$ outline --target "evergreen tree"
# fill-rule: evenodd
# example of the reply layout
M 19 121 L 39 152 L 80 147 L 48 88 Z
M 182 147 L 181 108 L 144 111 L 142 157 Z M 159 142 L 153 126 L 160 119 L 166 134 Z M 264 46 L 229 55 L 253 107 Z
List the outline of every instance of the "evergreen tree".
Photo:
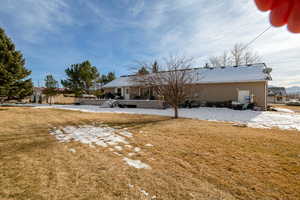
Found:
M 101 86 L 102 86 L 110 82 L 115 79 L 116 79 L 115 73 L 113 72 L 108 72 L 108 73 L 106 76 L 104 73 L 98 81 L 100 84 L 101 82 Z
M 138 71 L 138 75 L 144 75 L 149 74 L 149 72 L 145 66 L 142 66 Z
M 47 87 L 43 90 L 43 94 L 45 94 L 47 98 L 47 102 L 50 104 L 52 104 L 52 97 L 56 95 L 57 95 L 58 91 L 57 89 L 58 85 L 58 81 L 56 81 L 52 75 L 47 75 L 45 79 L 45 87 Z
M 99 81 L 101 84 L 101 86 L 105 85 L 107 82 L 107 76 L 103 74 L 102 76 L 101 74 L 101 79 L 100 77 Z
M 9 37 L 6 35 L 4 30 L 0 28 L 0 102 L 7 100 L 14 99 L 21 99 L 32 94 L 33 90 L 33 85 L 31 79 L 26 79 L 26 77 L 30 75 L 32 71 L 25 69 L 25 59 L 20 51 L 16 51 L 15 46 Z
M 107 83 L 112 81 L 112 80 L 116 79 L 115 73 L 113 72 L 109 72 L 107 75 Z
M 67 88 L 77 96 L 79 96 L 83 94 L 90 94 L 91 90 L 91 88 L 94 84 L 99 78 L 99 74 L 97 68 L 91 65 L 92 64 L 88 61 L 84 61 L 84 62 L 78 64 L 74 64 L 65 70 L 65 72 L 68 77 L 66 80 L 62 80 L 61 82 L 64 87 Z
M 156 60 L 152 65 L 152 73 L 157 73 L 159 70 L 159 66 Z

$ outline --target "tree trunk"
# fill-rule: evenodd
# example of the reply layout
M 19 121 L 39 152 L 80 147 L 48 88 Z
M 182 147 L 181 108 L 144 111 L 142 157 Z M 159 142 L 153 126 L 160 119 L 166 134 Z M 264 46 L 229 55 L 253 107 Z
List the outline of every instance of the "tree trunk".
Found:
M 178 118 L 178 107 L 176 106 L 174 106 L 174 117 L 175 119 Z

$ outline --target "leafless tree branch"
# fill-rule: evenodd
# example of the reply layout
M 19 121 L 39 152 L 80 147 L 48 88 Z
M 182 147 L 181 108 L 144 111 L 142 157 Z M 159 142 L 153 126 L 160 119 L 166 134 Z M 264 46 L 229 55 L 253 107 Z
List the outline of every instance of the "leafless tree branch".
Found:
M 174 108 L 174 117 L 178 119 L 178 111 L 179 105 L 185 101 L 191 94 L 191 89 L 190 85 L 195 79 L 197 75 L 193 71 L 192 66 L 193 68 L 193 59 L 184 57 L 184 56 L 180 57 L 176 56 L 171 56 L 163 60 L 164 65 L 160 65 L 163 67 L 163 70 L 156 73 L 151 73 L 146 75 L 142 75 L 136 74 L 138 75 L 132 77 L 132 81 L 138 82 L 142 86 L 152 88 L 156 94 L 161 97 L 169 104 Z M 149 68 L 150 63 L 144 66 Z

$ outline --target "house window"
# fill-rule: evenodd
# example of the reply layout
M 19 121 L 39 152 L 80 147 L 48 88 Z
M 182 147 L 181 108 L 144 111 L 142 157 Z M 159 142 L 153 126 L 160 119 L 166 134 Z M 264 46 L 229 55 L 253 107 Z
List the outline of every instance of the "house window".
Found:
M 120 97 L 121 96 L 122 90 L 121 88 L 117 88 L 117 93 Z
M 129 95 L 129 89 L 127 87 L 125 91 L 127 95 L 128 93 Z
M 282 101 L 282 97 L 277 97 L 277 101 Z

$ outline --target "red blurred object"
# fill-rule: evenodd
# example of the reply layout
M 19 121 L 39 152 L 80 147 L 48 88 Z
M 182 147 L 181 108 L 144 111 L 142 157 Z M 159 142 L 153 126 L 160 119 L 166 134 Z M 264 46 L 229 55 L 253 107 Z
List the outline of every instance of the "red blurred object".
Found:
M 273 26 L 282 26 L 286 24 L 287 24 L 289 31 L 293 32 L 294 33 L 300 33 L 300 0 L 255 0 L 257 7 L 262 11 L 271 11 L 270 16 L 270 21 Z

